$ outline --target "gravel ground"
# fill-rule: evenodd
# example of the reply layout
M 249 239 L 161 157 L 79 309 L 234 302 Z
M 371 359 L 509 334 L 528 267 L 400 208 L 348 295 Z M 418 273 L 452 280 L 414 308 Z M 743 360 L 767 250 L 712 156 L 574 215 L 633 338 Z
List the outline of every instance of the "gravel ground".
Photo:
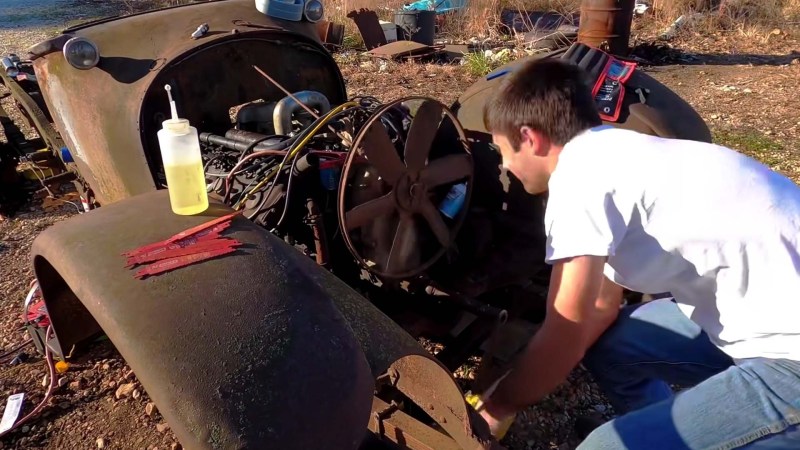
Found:
M 132 373 L 108 342 L 102 342 L 87 358 L 73 363 L 41 417 L 0 441 L 0 449 L 13 448 L 79 449 L 94 448 L 178 449 L 179 445 Z M 650 70 L 654 76 L 685 97 L 709 123 L 717 137 L 785 172 L 796 181 L 800 180 L 798 136 L 800 113 L 794 105 L 792 92 L 797 92 L 800 66 L 787 57 L 782 64 L 755 64 L 716 60 L 714 65 L 671 65 Z M 614 413 L 586 373 L 578 368 L 560 389 L 535 406 L 520 414 L 504 442 L 510 449 L 572 449 L 578 443 L 572 431 L 576 416 L 594 412 L 610 418 Z M 20 330 L 21 305 L 32 277 L 29 253 L 33 239 L 49 226 L 76 213 L 69 204 L 47 215 L 32 204 L 10 220 L 0 222 L 0 348 L 5 349 L 22 342 L 26 337 Z M 339 59 L 351 94 L 370 94 L 384 100 L 410 95 L 430 95 L 449 103 L 474 80 L 456 65 L 400 64 L 385 65 L 351 56 Z M 55 33 L 61 23 L 89 17 L 91 9 L 75 8 L 16 25 L 0 22 L 0 54 L 18 51 Z M 0 366 L 0 400 L 16 392 L 26 392 L 24 414 L 40 401 L 44 392 L 42 381 L 46 373 L 45 364 L 29 350 L 29 359 L 21 364 Z M 742 55 L 748 53 L 741 40 L 716 36 L 702 36 L 676 43 L 700 56 L 720 51 Z M 800 48 L 793 36 L 789 34 L 771 49 L 777 56 L 791 56 L 791 49 Z M 106 2 L 104 8 L 121 7 L 120 2 Z M 457 375 L 468 378 L 469 370 L 460 370 Z M 77 2 L 87 7 L 97 3 Z

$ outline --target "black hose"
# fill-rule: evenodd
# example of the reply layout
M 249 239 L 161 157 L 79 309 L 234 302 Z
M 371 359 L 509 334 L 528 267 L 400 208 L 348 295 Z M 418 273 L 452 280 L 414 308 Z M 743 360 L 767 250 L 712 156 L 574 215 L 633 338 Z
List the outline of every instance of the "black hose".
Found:
M 299 158 L 299 152 L 294 158 L 292 162 L 292 166 L 290 170 L 290 176 L 287 185 L 286 197 L 285 199 L 282 213 L 279 219 L 274 228 L 276 229 L 279 228 L 283 221 L 288 210 L 288 206 L 290 199 L 290 195 L 292 184 L 292 180 L 297 177 L 292 176 L 295 170 L 296 165 Z

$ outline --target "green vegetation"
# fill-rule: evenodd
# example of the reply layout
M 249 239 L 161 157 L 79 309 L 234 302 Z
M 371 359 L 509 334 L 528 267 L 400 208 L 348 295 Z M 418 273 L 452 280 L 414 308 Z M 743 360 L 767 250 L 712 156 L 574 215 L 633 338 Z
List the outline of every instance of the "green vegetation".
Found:
M 497 68 L 510 62 L 514 59 L 512 52 L 506 50 L 488 54 L 480 51 L 466 54 L 463 58 L 463 63 L 466 69 L 472 76 L 479 77 L 485 76 Z
M 775 168 L 780 167 L 785 158 L 786 148 L 779 142 L 765 135 L 754 130 L 716 130 L 713 134 L 713 139 L 715 143 L 729 147 L 761 161 L 771 167 Z

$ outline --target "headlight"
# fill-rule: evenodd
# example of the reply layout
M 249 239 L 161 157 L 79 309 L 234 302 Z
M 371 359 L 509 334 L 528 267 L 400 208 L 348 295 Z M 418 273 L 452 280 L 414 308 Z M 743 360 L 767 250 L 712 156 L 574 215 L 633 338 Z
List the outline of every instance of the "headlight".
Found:
M 100 56 L 99 51 L 96 45 L 87 39 L 82 37 L 75 37 L 70 39 L 64 44 L 63 53 L 68 63 L 75 68 L 83 70 L 87 70 L 93 68 L 98 64 Z
M 307 0 L 305 4 L 304 10 L 304 14 L 307 20 L 311 22 L 316 22 L 322 19 L 324 12 L 324 6 L 320 0 Z

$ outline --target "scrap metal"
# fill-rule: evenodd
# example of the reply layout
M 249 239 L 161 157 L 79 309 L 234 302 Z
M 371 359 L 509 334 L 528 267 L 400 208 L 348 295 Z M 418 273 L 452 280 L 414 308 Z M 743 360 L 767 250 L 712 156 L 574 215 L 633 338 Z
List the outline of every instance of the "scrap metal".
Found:
M 354 10 L 348 13 L 347 17 L 352 19 L 356 24 L 361 35 L 367 50 L 371 50 L 383 46 L 387 44 L 387 40 L 377 15 L 374 11 L 363 8 L 359 10 Z
M 379 58 L 389 59 L 412 58 L 420 58 L 434 55 L 442 51 L 445 46 L 431 46 L 413 41 L 405 40 L 400 40 L 374 48 L 367 52 L 368 55 Z
M 292 92 L 308 89 L 321 92 L 335 105 L 347 99 L 344 81 L 332 56 L 319 41 L 316 25 L 310 23 L 278 20 L 257 12 L 251 0 L 229 0 L 222 2 L 204 2 L 81 25 L 64 30 L 62 35 L 36 45 L 29 50 L 43 96 L 84 180 L 91 186 L 98 203 L 104 205 L 136 195 L 163 188 L 165 184 L 156 131 L 168 110 L 163 107 L 163 84 L 171 83 L 185 118 L 194 124 L 230 124 L 229 108 L 260 98 L 267 102 L 279 100 L 284 95 L 279 89 L 264 85 L 264 79 L 253 70 L 222 70 L 243 62 L 268 68 L 271 76 Z M 71 67 L 60 52 L 66 37 L 83 37 L 95 43 L 101 51 L 100 63 L 92 70 L 80 71 Z M 223 33 L 211 32 L 201 39 L 193 40 L 189 34 L 201 23 L 208 23 L 210 30 L 227 30 Z M 232 26 L 240 32 L 228 33 Z
M 343 45 L 345 30 L 344 25 L 324 20 L 317 22 L 317 28 L 320 40 L 327 46 L 331 46 L 335 48 L 340 47 Z

